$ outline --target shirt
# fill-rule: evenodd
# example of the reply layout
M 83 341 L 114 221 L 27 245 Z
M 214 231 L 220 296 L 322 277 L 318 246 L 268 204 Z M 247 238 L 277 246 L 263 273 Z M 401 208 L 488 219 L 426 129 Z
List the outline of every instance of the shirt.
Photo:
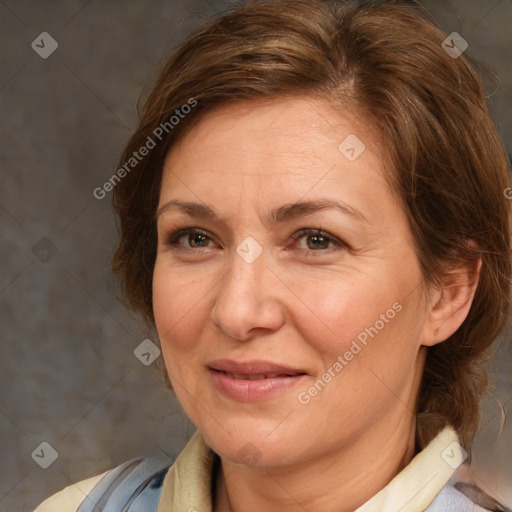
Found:
M 456 470 L 463 462 L 465 458 L 456 433 L 451 426 L 447 426 L 397 475 L 382 489 L 354 512 L 485 512 L 485 510 L 474 503 L 453 487 L 453 477 Z M 157 512 L 212 512 L 212 502 L 211 487 L 215 453 L 206 443 L 200 433 L 196 431 L 167 473 L 163 481 Z M 43 502 L 34 512 L 76 512 L 77 508 L 96 484 L 102 479 L 106 472 L 68 487 Z

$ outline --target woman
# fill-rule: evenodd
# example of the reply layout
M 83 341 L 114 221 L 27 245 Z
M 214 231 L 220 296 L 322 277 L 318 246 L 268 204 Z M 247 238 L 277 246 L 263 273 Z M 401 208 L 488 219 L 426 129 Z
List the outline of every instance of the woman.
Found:
M 383 511 L 508 510 L 469 481 L 457 482 L 462 467 L 466 472 L 479 416 L 478 404 L 487 384 L 481 361 L 506 321 L 510 281 L 509 205 L 503 193 L 509 187 L 505 154 L 486 108 L 481 84 L 459 40 L 449 40 L 419 8 L 387 1 L 367 3 L 283 0 L 251 3 L 216 20 L 189 39 L 168 61 L 145 105 L 139 125 L 123 153 L 114 190 L 114 206 L 120 220 L 121 240 L 113 262 L 131 303 L 158 332 L 169 381 L 188 416 L 198 429 L 173 465 L 135 460 L 63 491 L 39 506 L 38 511 L 130 510 L 243 512 L 262 511 Z

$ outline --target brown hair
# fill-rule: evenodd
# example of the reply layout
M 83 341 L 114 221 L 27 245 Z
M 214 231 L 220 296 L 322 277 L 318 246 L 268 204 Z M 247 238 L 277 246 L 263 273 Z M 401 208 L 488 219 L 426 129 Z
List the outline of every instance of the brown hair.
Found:
M 461 437 L 464 448 L 471 454 L 471 442 L 479 423 L 479 400 L 488 385 L 483 364 L 487 350 L 505 323 L 508 309 L 511 267 L 509 229 L 509 206 L 503 191 L 509 186 L 506 156 L 486 106 L 480 79 L 467 52 L 455 59 L 441 46 L 446 36 L 422 8 L 392 1 L 372 2 L 331 2 L 319 0 L 279 0 L 251 2 L 216 19 L 188 39 L 168 60 L 144 106 L 139 123 L 121 158 L 121 167 L 167 122 L 165 136 L 113 189 L 113 204 L 120 221 L 121 240 L 113 261 L 113 270 L 120 275 L 129 302 L 153 326 L 152 278 L 157 242 L 155 219 L 164 159 L 168 151 L 213 107 L 229 101 L 268 98 L 298 94 L 325 99 L 335 108 L 348 107 L 370 119 L 385 142 L 390 187 L 401 201 L 410 221 L 427 290 L 436 284 L 450 265 L 482 257 L 481 276 L 470 312 L 458 331 L 444 342 L 429 348 L 418 399 L 417 447 L 422 448 L 434 437 L 444 420 L 452 424 Z M 172 113 L 193 101 L 198 103 L 172 127 L 169 122 Z

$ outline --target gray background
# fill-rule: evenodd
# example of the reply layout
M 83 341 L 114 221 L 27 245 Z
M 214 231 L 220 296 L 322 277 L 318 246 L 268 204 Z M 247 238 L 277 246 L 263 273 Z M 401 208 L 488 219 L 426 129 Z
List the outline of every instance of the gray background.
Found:
M 162 360 L 145 367 L 134 355 L 134 349 L 151 334 L 144 331 L 138 318 L 127 312 L 115 297 L 115 285 L 108 270 L 117 235 L 108 197 L 100 201 L 91 193 L 115 172 L 118 157 L 136 123 L 136 105 L 141 93 L 145 97 L 158 70 L 174 47 L 205 20 L 233 3 L 197 0 L 103 1 L 8 0 L 0 2 L 0 111 L 2 115 L 0 151 L 0 306 L 1 310 L 0 399 L 0 512 L 30 511 L 47 496 L 76 481 L 99 473 L 139 454 L 178 454 L 194 430 L 156 368 Z M 500 88 L 489 98 L 489 104 L 509 153 L 512 149 L 512 76 L 511 67 L 512 31 L 512 0 L 488 0 L 475 2 L 428 0 L 423 3 L 432 9 L 447 32 L 458 31 L 469 43 L 469 51 L 489 65 L 501 78 Z M 485 416 L 475 444 L 474 463 L 481 484 L 512 506 L 512 427 L 508 421 L 498 442 L 500 422 L 499 409 L 488 396 L 483 401 Z M 495 394 L 510 412 L 512 402 L 510 328 L 503 333 L 499 356 L 492 361 L 490 375 Z M 41 32 L 49 32 L 59 47 L 48 59 L 42 59 L 30 46 Z M 43 442 L 48 442 L 58 453 L 58 458 L 47 470 L 38 466 L 30 454 Z

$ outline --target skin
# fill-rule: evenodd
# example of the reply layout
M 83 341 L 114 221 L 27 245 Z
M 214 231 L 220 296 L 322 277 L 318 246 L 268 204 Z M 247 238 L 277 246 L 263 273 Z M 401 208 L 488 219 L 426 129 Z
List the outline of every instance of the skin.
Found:
M 153 284 L 154 315 L 166 365 L 172 385 L 184 409 L 208 443 L 222 457 L 213 508 L 217 512 L 290 511 L 353 511 L 384 487 L 414 457 L 415 404 L 427 347 L 447 339 L 461 324 L 469 310 L 477 282 L 469 276 L 480 268 L 461 269 L 427 297 L 407 217 L 390 191 L 382 169 L 382 146 L 370 125 L 333 109 L 320 99 L 295 97 L 271 101 L 231 102 L 211 111 L 168 153 L 164 166 L 159 207 L 174 199 L 208 204 L 223 220 L 194 217 L 175 209 L 165 209 L 158 217 L 158 245 Z M 263 359 L 305 370 L 308 374 L 302 385 L 260 401 L 238 402 L 224 396 L 213 383 L 206 364 L 221 357 L 239 360 Z M 298 393 L 309 389 L 365 329 L 373 325 L 396 302 L 403 307 L 306 406 L 298 401 Z M 321 198 L 339 200 L 362 213 L 367 223 L 334 209 L 318 211 L 271 226 L 264 220 L 268 212 L 287 203 Z M 367 147 L 355 161 L 349 161 L 337 148 L 348 134 L 355 134 Z M 253 263 L 247 263 L 235 250 L 250 235 L 264 251 Z M 207 238 L 183 235 L 174 246 L 168 243 L 171 234 L 184 227 L 195 227 L 207 233 Z M 289 238 L 304 228 L 321 228 L 341 245 L 306 234 L 294 240 Z M 251 442 L 259 458 L 250 465 L 244 464 L 243 447 Z

